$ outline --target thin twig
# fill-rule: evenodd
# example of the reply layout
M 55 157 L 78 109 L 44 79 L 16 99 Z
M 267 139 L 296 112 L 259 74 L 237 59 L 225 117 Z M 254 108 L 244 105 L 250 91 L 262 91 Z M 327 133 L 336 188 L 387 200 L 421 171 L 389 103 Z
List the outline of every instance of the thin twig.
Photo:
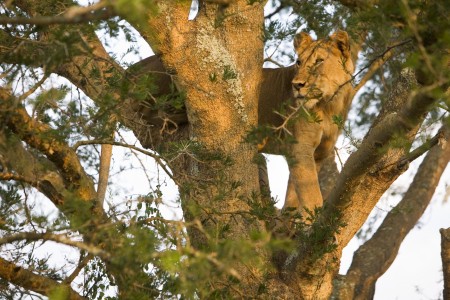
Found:
M 0 180 L 8 181 L 12 180 L 26 183 L 34 187 L 38 187 L 39 185 L 39 181 L 37 180 L 31 179 L 31 178 L 16 174 L 7 172 L 1 172 L 0 175 Z
M 264 59 L 264 62 L 269 62 L 274 64 L 281 68 L 285 67 L 280 63 L 276 61 L 270 57 L 268 57 Z
M 339 162 L 341 166 L 341 170 L 343 168 L 344 164 L 342 160 L 338 151 L 338 148 L 336 147 L 334 147 L 335 152 L 338 158 Z
M 124 143 L 114 141 L 102 140 L 90 140 L 86 141 L 80 141 L 76 142 L 72 147 L 75 151 L 78 147 L 85 145 L 105 144 L 109 144 L 115 146 L 119 146 L 132 149 L 151 157 L 156 160 L 156 161 L 171 179 L 176 183 L 178 183 L 177 182 L 173 176 L 164 162 L 162 157 L 149 151 L 140 148 L 135 146 Z
M 354 94 L 369 80 L 378 69 L 392 57 L 394 49 L 405 45 L 412 42 L 412 39 L 408 39 L 392 45 L 387 47 L 384 51 L 375 58 L 368 62 L 368 64 L 362 68 L 356 73 L 352 77 L 351 81 L 352 81 L 365 70 L 368 69 L 367 73 L 364 76 L 360 81 L 354 88 Z M 346 81 L 343 85 L 347 83 Z
M 20 102 L 27 98 L 32 94 L 47 80 L 48 76 L 49 75 L 44 75 L 31 89 L 21 95 L 17 97 L 17 101 Z
M 57 242 L 66 245 L 75 247 L 86 251 L 96 256 L 100 256 L 102 258 L 107 259 L 111 256 L 102 249 L 95 247 L 97 246 L 87 244 L 83 242 L 71 240 L 70 238 L 64 235 L 51 233 L 51 232 L 38 233 L 32 232 L 22 232 L 0 238 L 0 245 L 6 244 L 22 240 L 35 241 L 40 240 Z
M 62 283 L 70 284 L 78 275 L 87 264 L 88 262 L 94 258 L 95 257 L 91 254 L 88 254 L 88 255 L 84 257 L 80 256 L 80 260 L 77 266 L 71 274 L 62 281 Z
M 439 131 L 435 136 L 404 156 L 397 161 L 387 165 L 381 167 L 372 172 L 374 174 L 382 170 L 392 166 L 396 165 L 398 169 L 403 169 L 406 165 L 410 163 L 428 151 L 433 147 L 439 143 L 444 137 L 443 131 L 439 129 Z

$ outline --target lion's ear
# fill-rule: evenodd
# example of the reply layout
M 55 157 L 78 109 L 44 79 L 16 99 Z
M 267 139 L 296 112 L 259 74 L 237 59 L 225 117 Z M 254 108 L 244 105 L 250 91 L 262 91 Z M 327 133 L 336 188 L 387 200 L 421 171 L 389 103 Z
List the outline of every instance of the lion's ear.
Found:
M 345 58 L 349 58 L 351 53 L 350 52 L 350 41 L 347 32 L 339 30 L 331 35 L 330 38 L 333 42 L 335 42 L 337 47 L 342 53 Z
M 310 35 L 304 32 L 299 32 L 301 33 L 297 33 L 294 38 L 294 46 L 295 50 L 299 53 L 303 51 L 308 45 L 312 43 L 313 40 Z

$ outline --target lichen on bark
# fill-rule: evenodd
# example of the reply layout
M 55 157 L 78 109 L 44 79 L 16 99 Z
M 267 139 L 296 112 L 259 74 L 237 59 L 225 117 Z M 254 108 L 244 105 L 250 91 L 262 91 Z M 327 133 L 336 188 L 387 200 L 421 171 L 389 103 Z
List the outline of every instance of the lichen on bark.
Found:
M 197 37 L 197 46 L 199 51 L 198 55 L 202 57 L 202 62 L 201 67 L 205 70 L 209 70 L 211 73 L 211 66 L 214 70 L 210 77 L 211 81 L 217 80 L 217 77 L 222 78 L 227 86 L 226 90 L 234 99 L 234 106 L 244 123 L 248 123 L 248 118 L 243 100 L 242 80 L 240 74 L 237 70 L 236 64 L 232 56 L 226 48 L 225 44 L 211 34 L 214 29 L 212 26 L 207 26 L 198 30 Z

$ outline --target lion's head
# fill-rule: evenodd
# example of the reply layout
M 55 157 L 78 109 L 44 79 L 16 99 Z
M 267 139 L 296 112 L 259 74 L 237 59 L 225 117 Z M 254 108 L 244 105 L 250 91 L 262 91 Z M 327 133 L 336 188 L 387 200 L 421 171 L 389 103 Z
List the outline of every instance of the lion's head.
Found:
M 315 41 L 307 33 L 301 32 L 296 35 L 294 39 L 294 45 L 298 58 L 296 63 L 297 67 L 292 83 L 294 97 L 299 100 L 303 100 L 303 106 L 309 109 L 331 101 L 338 95 L 347 91 L 354 68 L 350 55 L 350 47 L 349 38 L 346 32 L 342 31 L 338 31 L 326 39 Z

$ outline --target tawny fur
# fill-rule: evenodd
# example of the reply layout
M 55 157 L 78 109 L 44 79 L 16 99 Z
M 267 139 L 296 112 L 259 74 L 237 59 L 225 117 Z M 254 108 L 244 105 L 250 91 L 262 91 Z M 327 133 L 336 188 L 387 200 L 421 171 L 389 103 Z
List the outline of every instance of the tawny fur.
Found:
M 323 201 L 318 180 L 318 174 L 322 161 L 332 154 L 340 130 L 333 120 L 333 116 L 339 116 L 345 120 L 353 95 L 351 81 L 354 68 L 350 56 L 350 42 L 346 32 L 339 31 L 326 39 L 315 41 L 306 33 L 298 33 L 294 40 L 294 45 L 298 58 L 297 65 L 285 68 L 283 72 L 275 71 L 266 73 L 262 87 L 259 105 L 259 125 L 268 124 L 275 127 L 282 125 L 283 119 L 276 112 L 288 100 L 291 106 L 305 114 L 315 115 L 319 122 L 303 117 L 298 117 L 288 130 L 292 133 L 297 143 L 287 145 L 286 150 L 293 162 L 289 165 L 290 174 L 284 208 L 291 207 L 296 208 L 303 212 L 305 208 L 312 211 L 316 207 L 323 206 Z M 275 94 L 271 89 L 273 85 L 282 86 L 282 93 Z M 269 147 L 261 152 L 278 153 L 279 149 L 273 149 Z
M 298 65 L 275 69 L 263 69 L 263 75 L 258 106 L 258 125 L 268 125 L 272 127 L 279 127 L 283 122 L 283 118 L 275 112 L 280 110 L 280 107 L 286 104 L 298 108 L 301 104 L 308 113 L 316 115 L 321 121 L 317 123 L 300 118 L 289 128 L 297 142 L 293 144 L 277 145 L 269 144 L 261 151 L 265 153 L 280 154 L 286 151 L 295 163 L 290 165 L 290 174 L 286 198 L 284 207 L 305 208 L 310 210 L 322 206 L 323 201 L 319 186 L 317 175 L 322 161 L 332 154 L 339 132 L 339 128 L 333 121 L 333 116 L 346 117 L 351 101 L 352 92 L 351 77 L 354 67 L 350 58 L 350 45 L 347 33 L 339 31 L 326 39 L 315 41 L 306 33 L 298 33 L 294 40 L 294 46 L 298 56 Z M 152 56 L 138 63 L 129 70 L 132 77 L 142 74 L 152 74 L 155 78 L 159 90 L 154 96 L 170 94 L 173 83 L 173 77 L 166 72 L 165 68 L 157 56 Z M 136 103 L 140 116 L 157 129 L 161 128 L 164 119 L 169 118 L 175 124 L 183 124 L 188 121 L 184 110 L 168 114 L 159 110 L 155 110 L 142 103 Z

